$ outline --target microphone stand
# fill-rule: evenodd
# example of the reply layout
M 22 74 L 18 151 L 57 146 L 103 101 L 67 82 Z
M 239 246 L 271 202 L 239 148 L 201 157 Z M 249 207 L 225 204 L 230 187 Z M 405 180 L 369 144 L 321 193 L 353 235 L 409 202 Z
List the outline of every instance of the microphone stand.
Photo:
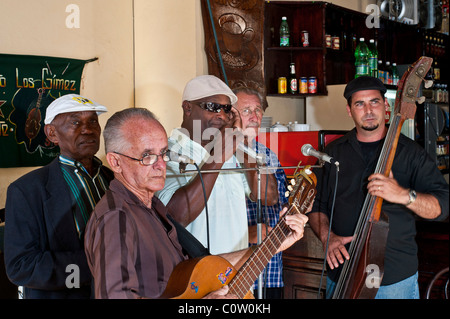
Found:
M 305 166 L 283 166 L 269 167 L 261 165 L 258 160 L 255 168 L 228 168 L 220 169 L 192 170 L 188 170 L 184 167 L 180 167 L 180 173 L 196 172 L 203 173 L 218 173 L 226 171 L 233 171 L 240 172 L 244 171 L 257 170 L 257 245 L 260 245 L 262 241 L 262 224 L 263 226 L 262 217 L 261 192 L 261 168 L 263 168 L 268 172 L 269 169 L 297 169 L 307 167 Z M 258 278 L 258 299 L 262 299 L 263 296 L 262 291 L 263 273 L 261 273 Z M 310 165 L 313 169 L 314 167 L 319 168 L 323 166 L 323 162 L 321 160 L 319 165 Z
M 261 172 L 260 168 L 259 161 L 257 161 L 257 167 L 256 165 L 257 173 L 257 245 L 260 245 L 262 241 L 262 215 L 261 194 Z M 262 287 L 263 279 L 263 272 L 259 274 L 258 279 L 258 299 L 263 299 Z

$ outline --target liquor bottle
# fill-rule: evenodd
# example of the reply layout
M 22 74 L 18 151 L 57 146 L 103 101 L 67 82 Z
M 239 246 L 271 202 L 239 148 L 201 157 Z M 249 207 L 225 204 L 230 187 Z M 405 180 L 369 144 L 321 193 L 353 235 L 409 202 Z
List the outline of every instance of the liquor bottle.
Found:
M 360 41 L 356 48 L 355 53 L 355 59 L 356 73 L 355 78 L 359 77 L 360 76 L 368 76 L 369 74 L 369 63 L 368 58 L 369 54 L 369 50 L 366 43 L 364 42 L 364 38 L 360 38 Z
M 435 102 L 438 103 L 443 102 L 442 96 L 443 98 L 442 91 L 442 86 L 440 84 L 436 84 L 436 88 L 437 88 L 435 95 L 436 99 L 435 97 Z
M 429 55 L 431 51 L 431 46 L 430 39 L 429 35 L 427 31 L 425 31 L 425 40 L 424 51 L 425 49 L 424 55 Z
M 392 77 L 392 85 L 398 85 L 399 77 L 397 66 L 397 64 L 396 63 L 392 63 L 392 69 L 391 67 Z
M 291 63 L 290 65 L 290 69 L 289 84 L 289 93 L 293 94 L 297 93 L 298 88 L 298 84 L 296 76 L 295 67 L 295 63 Z
M 443 95 L 444 100 L 443 102 L 448 104 L 448 86 L 447 84 L 443 84 L 443 91 L 444 97 Z M 448 120 L 448 115 L 447 117 L 447 122 Z M 448 123 L 447 126 L 448 128 Z
M 392 73 L 390 61 L 386 61 L 385 66 L 385 80 L 384 84 L 391 85 L 392 85 Z
M 290 35 L 289 26 L 287 22 L 287 18 L 284 16 L 283 15 L 282 20 L 280 27 L 280 46 L 285 47 L 283 46 L 288 46 L 291 44 L 289 43 Z
M 378 77 L 378 53 L 377 48 L 375 44 L 375 40 L 374 39 L 370 39 L 368 47 L 369 49 L 369 74 L 373 77 Z
M 352 19 L 350 21 L 350 30 L 349 39 L 350 43 L 349 50 L 350 48 L 352 53 L 353 52 L 356 50 L 357 44 L 357 38 L 354 26 L 354 23 Z
M 348 49 L 347 36 L 348 38 L 347 26 L 344 21 L 344 17 L 341 17 L 340 22 L 340 48 L 345 51 Z
M 384 84 L 385 78 L 385 76 L 383 64 L 382 60 L 379 60 L 378 63 L 378 77 Z
M 440 66 L 439 68 L 438 63 L 436 60 L 434 63 L 434 79 L 436 80 L 440 80 Z
M 441 28 L 441 32 L 444 34 L 449 35 L 449 14 L 448 10 L 449 10 L 448 4 L 447 2 L 447 6 L 442 6 L 443 10 L 442 24 Z

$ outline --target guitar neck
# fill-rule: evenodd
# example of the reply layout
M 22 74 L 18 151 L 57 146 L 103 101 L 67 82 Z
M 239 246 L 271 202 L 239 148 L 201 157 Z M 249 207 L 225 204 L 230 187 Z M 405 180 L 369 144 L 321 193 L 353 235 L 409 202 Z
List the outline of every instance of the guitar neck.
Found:
M 244 264 L 229 285 L 230 293 L 237 295 L 239 298 L 243 298 L 250 289 L 255 281 L 262 272 L 270 260 L 276 253 L 281 246 L 281 245 L 290 233 L 290 227 L 286 224 L 285 217 L 287 215 L 293 215 L 299 213 L 305 213 L 311 202 L 310 196 L 307 200 L 306 198 L 301 205 L 292 204 L 286 213 L 263 241 L 253 252 L 249 259 Z
M 269 234 L 264 240 L 253 252 L 251 256 L 244 264 L 237 274 L 230 283 L 230 293 L 235 294 L 242 299 L 252 286 L 255 281 L 271 259 L 275 254 L 289 233 L 289 227 L 286 225 L 284 217 Z

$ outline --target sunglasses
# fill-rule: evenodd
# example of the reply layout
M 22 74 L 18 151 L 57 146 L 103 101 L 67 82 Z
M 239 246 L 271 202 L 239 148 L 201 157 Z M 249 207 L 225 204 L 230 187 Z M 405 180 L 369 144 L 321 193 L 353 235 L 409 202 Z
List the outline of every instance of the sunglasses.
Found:
M 201 102 L 199 103 L 193 103 L 195 104 L 201 107 L 201 108 L 210 112 L 219 113 L 222 108 L 224 111 L 224 113 L 228 113 L 231 111 L 232 105 L 230 104 L 222 104 L 211 102 Z

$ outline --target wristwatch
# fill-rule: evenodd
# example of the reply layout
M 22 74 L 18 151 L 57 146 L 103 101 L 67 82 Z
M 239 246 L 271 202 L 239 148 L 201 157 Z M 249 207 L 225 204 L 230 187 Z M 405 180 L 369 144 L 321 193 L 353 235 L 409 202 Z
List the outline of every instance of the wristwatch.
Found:
M 416 200 L 417 196 L 416 191 L 411 189 L 409 191 L 409 200 L 407 204 L 404 206 L 409 206 L 411 204 Z

